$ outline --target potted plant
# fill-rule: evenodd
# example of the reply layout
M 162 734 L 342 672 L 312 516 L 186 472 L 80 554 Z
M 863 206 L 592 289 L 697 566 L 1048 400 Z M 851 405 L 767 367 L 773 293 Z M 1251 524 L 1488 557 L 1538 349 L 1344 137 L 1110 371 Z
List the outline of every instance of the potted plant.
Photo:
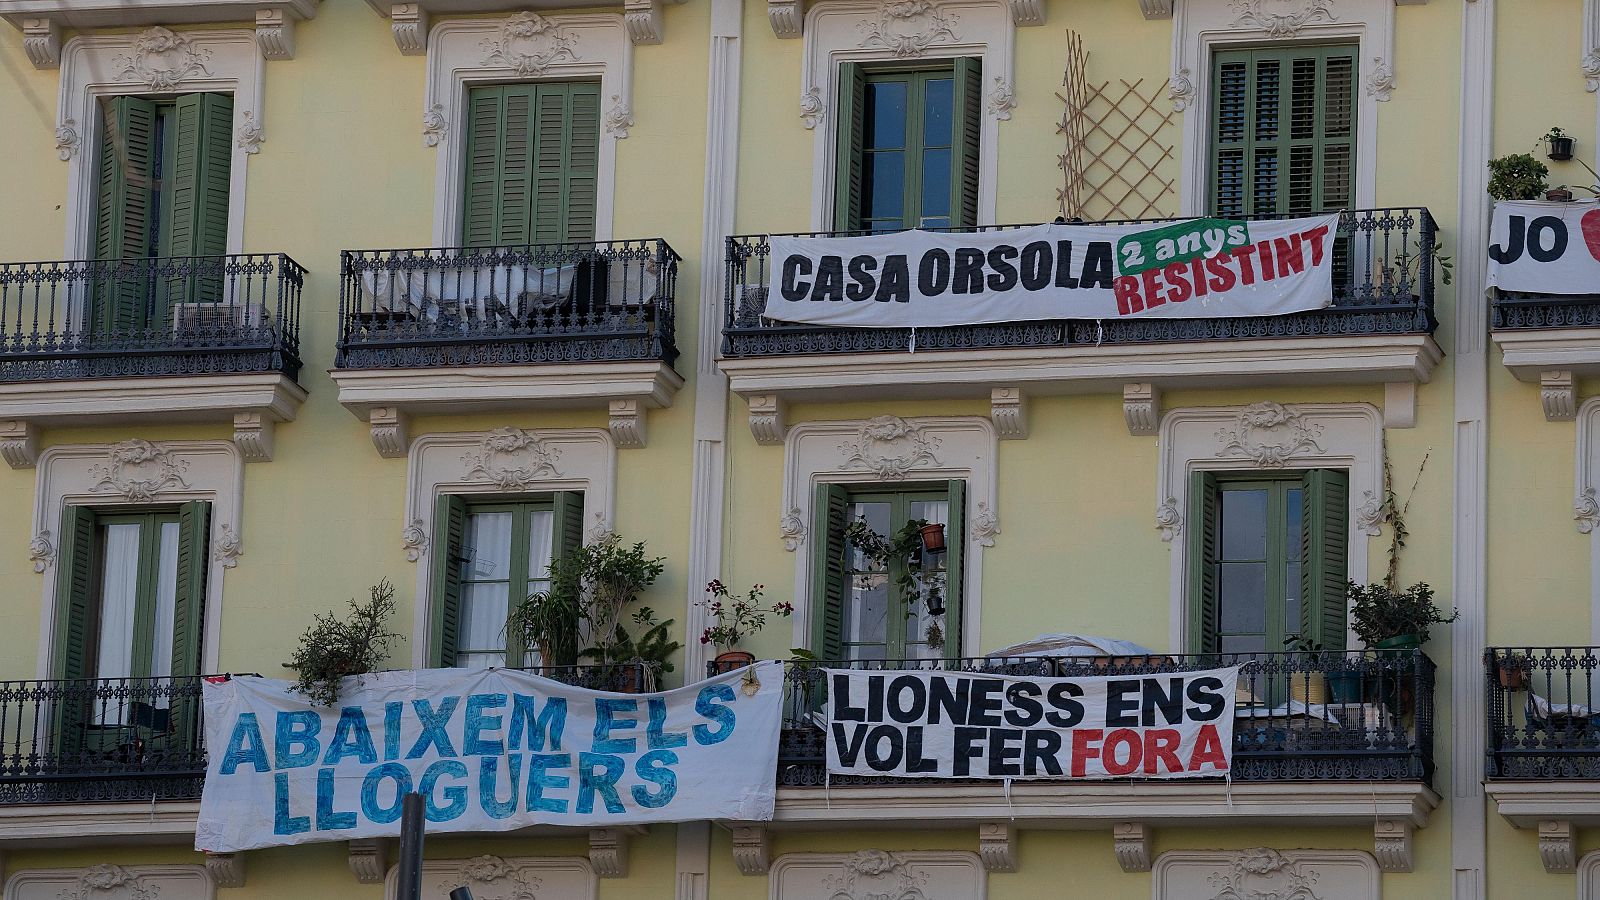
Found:
M 1486 191 L 1493 199 L 1502 201 L 1537 200 L 1548 187 L 1547 178 L 1549 171 L 1545 164 L 1535 159 L 1528 153 L 1509 155 L 1489 160 L 1488 165 L 1491 175 Z
M 600 540 L 578 548 L 550 563 L 550 587 L 535 593 L 511 611 L 506 624 L 507 633 L 520 635 L 524 647 L 537 650 L 542 665 L 574 665 L 581 656 L 579 638 L 586 628 L 597 652 L 606 655 L 617 641 L 623 609 L 654 583 L 664 569 L 664 558 L 647 558 L 643 541 L 626 546 L 619 534 L 612 533 Z
M 1292 653 L 1306 654 L 1307 660 L 1307 673 L 1304 681 L 1291 673 L 1290 698 L 1309 703 L 1355 704 L 1361 702 L 1363 679 L 1361 671 L 1347 669 L 1343 664 L 1345 654 L 1325 651 L 1321 644 L 1301 636 L 1295 635 L 1285 638 L 1284 645 Z M 1322 668 L 1320 677 L 1310 669 L 1314 666 Z
M 537 652 L 542 666 L 563 666 L 576 664 L 579 654 L 579 636 L 585 617 L 581 580 L 564 560 L 557 560 L 551 564 L 551 584 L 546 590 L 533 593 L 510 612 L 505 630 L 520 637 L 522 646 Z
M 1524 653 L 1514 651 L 1496 659 L 1497 678 L 1501 687 L 1509 691 L 1518 691 L 1526 689 L 1531 659 Z
M 700 638 L 701 644 L 713 644 L 719 651 L 714 663 L 718 672 L 730 671 L 752 664 L 755 660 L 754 654 L 738 648 L 743 641 L 765 628 L 769 614 L 787 618 L 793 613 L 793 605 L 787 602 L 778 602 L 766 607 L 762 600 L 765 585 L 756 584 L 741 596 L 733 596 L 720 580 L 712 580 L 706 587 L 707 598 L 700 601 L 715 623 L 704 630 Z
M 664 558 L 647 558 L 644 541 L 625 546 L 619 534 L 611 533 L 595 543 L 580 548 L 570 555 L 580 570 L 589 599 L 586 614 L 596 646 L 606 647 L 616 642 L 623 610 L 654 583 L 664 570 Z
M 1556 202 L 1569 202 L 1575 198 L 1573 192 L 1564 185 L 1562 185 L 1545 191 L 1545 200 Z
M 1426 582 L 1416 583 L 1401 591 L 1394 590 L 1387 582 L 1364 585 L 1349 581 L 1348 588 L 1353 632 L 1372 650 L 1417 650 L 1429 640 L 1431 625 L 1454 622 L 1460 614 L 1453 607 L 1447 616 L 1433 603 L 1434 591 Z
M 895 572 L 895 584 L 900 591 L 908 617 L 914 614 L 914 604 L 921 599 L 932 619 L 927 624 L 924 638 L 931 649 L 941 649 L 945 644 L 943 628 L 945 572 L 931 558 L 946 551 L 945 525 L 918 519 L 907 521 L 891 538 L 878 533 L 863 519 L 858 518 L 848 525 L 844 533 L 845 543 L 858 551 L 876 568 L 883 568 Z M 853 568 L 848 572 L 852 577 L 866 574 Z
M 614 667 L 616 690 L 624 693 L 653 692 L 658 689 L 658 677 L 675 669 L 670 657 L 683 647 L 681 643 L 671 638 L 670 629 L 675 620 L 656 621 L 654 611 L 649 607 L 642 607 L 631 616 L 633 623 L 644 629 L 635 638 L 624 628 L 618 627 L 616 639 L 610 645 L 593 647 L 583 651 L 585 655 L 608 667 Z
M 1573 158 L 1574 140 L 1571 136 L 1566 135 L 1560 127 L 1552 127 L 1543 138 L 1548 147 L 1548 158 L 1557 161 L 1565 161 Z
M 389 648 L 395 640 L 404 640 L 401 635 L 386 631 L 386 625 L 396 608 L 393 586 L 385 579 L 370 588 L 369 600 L 364 603 L 349 600 L 350 613 L 348 619 L 340 620 L 332 612 L 315 615 L 313 624 L 303 634 L 291 660 L 282 666 L 296 671 L 299 677 L 292 689 L 308 698 L 314 705 L 331 706 L 337 702 L 342 678 L 374 672 L 387 657 Z

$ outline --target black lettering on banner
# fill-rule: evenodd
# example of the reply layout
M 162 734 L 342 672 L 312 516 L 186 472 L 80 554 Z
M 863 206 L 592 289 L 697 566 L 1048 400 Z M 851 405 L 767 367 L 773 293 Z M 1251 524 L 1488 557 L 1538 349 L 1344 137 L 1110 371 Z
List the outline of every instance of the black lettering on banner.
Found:
M 875 299 L 879 302 L 892 302 L 909 303 L 909 277 L 906 257 L 902 254 L 895 254 L 885 258 L 877 295 Z
M 866 725 L 856 725 L 849 728 L 848 737 L 846 730 L 847 726 L 839 722 L 832 722 L 832 737 L 841 766 L 854 767 L 866 738 L 867 730 Z
M 1527 237 L 1527 253 L 1536 262 L 1552 262 L 1560 258 L 1565 252 L 1569 240 L 1565 224 L 1561 218 L 1552 216 L 1540 216 L 1529 223 Z M 1547 231 L 1553 236 L 1549 247 L 1545 247 L 1541 235 Z
M 982 293 L 984 288 L 983 268 L 984 264 L 984 255 L 982 250 L 971 248 L 958 248 L 954 254 L 953 293 L 959 294 L 974 293 Z
M 1020 759 L 1022 752 L 1021 744 L 1024 733 L 1022 729 L 998 728 L 989 730 L 988 774 L 992 777 L 1004 777 L 1020 775 L 1020 765 L 1011 761 Z
M 966 777 L 970 775 L 971 760 L 984 752 L 983 744 L 988 730 L 983 728 L 967 726 L 959 726 L 954 729 L 953 777 Z
M 1062 776 L 1062 769 L 1058 758 L 1062 745 L 1062 735 L 1057 731 L 1038 729 L 1024 731 L 1023 766 L 1024 774 L 1032 776 L 1042 773 L 1052 776 Z
M 1067 289 L 1076 289 L 1080 286 L 1077 279 L 1072 273 L 1072 242 L 1068 240 L 1061 240 L 1056 242 L 1055 276 L 1055 286 Z
M 866 740 L 866 761 L 868 766 L 876 771 L 886 772 L 898 769 L 904 753 L 904 738 L 899 728 L 893 725 L 883 724 L 872 728 Z
M 998 726 L 1004 723 L 1000 714 L 1002 702 L 998 695 L 1003 691 L 1004 683 L 1001 679 L 987 678 L 973 678 L 972 683 L 972 691 L 966 720 L 969 725 L 984 726 Z
M 1085 262 L 1080 279 L 1080 286 L 1086 289 L 1093 288 L 1112 289 L 1114 272 L 1112 243 L 1103 241 L 1093 241 L 1088 244 Z
M 877 260 L 869 255 L 859 255 L 852 258 L 848 266 L 850 281 L 845 290 L 846 296 L 849 300 L 857 302 L 864 301 L 872 298 L 876 288 L 876 279 L 872 273 L 877 265 Z
M 970 682 L 964 677 L 933 676 L 929 682 L 929 713 L 928 720 L 930 724 L 941 724 L 944 720 L 956 725 L 966 724 L 966 714 L 969 703 Z
M 888 686 L 887 703 L 888 718 L 899 723 L 911 723 L 923 719 L 926 706 L 926 689 L 920 676 L 907 674 L 896 677 Z M 908 691 L 910 695 L 908 703 L 902 702 L 906 697 Z
M 1041 692 L 1040 684 L 1033 682 L 1014 682 L 1006 687 L 1006 700 L 1010 707 L 1003 715 L 1008 725 L 1025 728 L 1035 725 L 1042 719 L 1044 714 L 1043 707 L 1038 698 Z
M 812 262 L 807 256 L 791 255 L 783 261 L 781 292 L 784 299 L 793 302 L 804 300 L 810 292 L 811 283 L 797 281 L 800 276 L 812 274 Z
M 1019 266 L 1021 284 L 1026 290 L 1033 291 L 1043 290 L 1050 283 L 1052 262 L 1049 242 L 1043 241 L 1035 241 L 1024 246 L 1021 251 Z
M 850 688 L 851 678 L 846 673 L 837 672 L 832 674 L 832 719 L 842 721 L 866 721 L 866 714 L 863 708 L 850 706 Z
M 993 271 L 988 277 L 987 282 L 989 289 L 996 292 L 1009 291 L 1017 285 L 1018 277 L 1017 269 L 1011 260 L 1015 260 L 1018 255 L 1017 247 L 1002 244 L 991 248 L 987 255 L 988 265 Z
M 1221 679 L 1209 676 L 1192 678 L 1187 687 L 1187 696 L 1190 703 L 1199 705 L 1188 707 L 1188 718 L 1202 722 L 1215 720 L 1221 716 L 1227 703 L 1222 691 L 1223 683 Z
M 1498 244 L 1492 244 L 1489 250 L 1490 257 L 1497 263 L 1505 264 L 1513 262 L 1521 257 L 1524 247 L 1524 240 L 1526 229 L 1526 218 L 1518 215 L 1509 215 L 1508 220 L 1509 232 L 1507 246 L 1503 248 Z
M 872 675 L 867 678 L 867 696 L 866 700 L 867 722 L 883 722 L 884 692 L 884 675 Z
M 1056 712 L 1050 712 L 1045 715 L 1046 723 L 1058 728 L 1073 728 L 1083 721 L 1085 714 L 1083 706 L 1076 698 L 1084 696 L 1084 690 L 1080 685 L 1070 682 L 1060 682 L 1051 685 L 1046 696 L 1047 701 Z
M 949 285 L 951 270 L 951 262 L 949 254 L 945 250 L 936 248 L 925 252 L 919 264 L 918 291 L 922 296 L 930 297 L 945 293 Z
M 843 301 L 843 262 L 839 256 L 823 256 L 818 265 L 815 290 L 812 296 L 812 300 Z
M 1165 724 L 1180 724 L 1183 718 L 1184 679 L 1180 677 L 1167 678 L 1167 687 L 1164 691 L 1160 678 L 1148 677 L 1143 680 L 1143 687 L 1141 705 L 1141 719 L 1144 726 L 1149 727 L 1157 724 L 1155 713 L 1159 711 Z
M 1105 725 L 1109 727 L 1134 727 L 1138 725 L 1139 694 L 1141 687 L 1141 680 L 1113 680 L 1106 683 L 1107 691 Z
M 910 773 L 934 773 L 938 771 L 936 758 L 928 758 L 923 755 L 923 740 L 924 730 L 923 726 L 914 726 L 906 729 L 905 772 Z

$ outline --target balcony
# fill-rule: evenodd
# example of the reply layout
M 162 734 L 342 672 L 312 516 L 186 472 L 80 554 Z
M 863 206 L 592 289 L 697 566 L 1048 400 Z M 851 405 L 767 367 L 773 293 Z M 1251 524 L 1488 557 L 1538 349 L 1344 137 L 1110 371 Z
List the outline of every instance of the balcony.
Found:
M 1545 295 L 1492 289 L 1491 335 L 1502 351 L 1504 364 L 1519 381 L 1539 385 L 1546 419 L 1553 421 L 1570 421 L 1577 415 L 1576 379 L 1600 375 L 1600 293 L 1585 295 Z
M 1374 825 L 1379 862 L 1391 870 L 1407 867 L 1411 829 L 1424 825 L 1439 797 L 1432 791 L 1435 665 L 1418 650 L 1383 653 L 1301 653 L 1170 655 L 1134 658 L 972 658 L 952 660 L 864 660 L 786 664 L 785 711 L 778 758 L 776 815 L 770 827 L 740 823 L 741 829 L 825 830 L 851 823 L 864 827 L 979 827 L 980 837 L 994 828 L 1112 829 L 1124 867 L 1147 851 L 1151 828 L 1251 824 Z M 1005 785 L 995 781 L 827 776 L 820 714 L 826 687 L 823 668 L 956 670 L 1030 677 L 1076 677 L 1193 671 L 1241 664 L 1234 738 L 1232 779 L 1070 781 L 1063 779 L 1018 780 Z
M 1017 415 L 1027 396 L 1122 391 L 1131 433 L 1154 434 L 1163 389 L 1318 383 L 1386 384 L 1387 424 L 1408 427 L 1414 417 L 1414 387 L 1428 379 L 1443 354 L 1434 342 L 1434 221 L 1426 208 L 1394 208 L 1343 212 L 1335 245 L 1332 306 L 1313 312 L 1273 317 L 1039 321 L 937 328 L 851 328 L 793 324 L 765 318 L 770 249 L 766 235 L 733 236 L 727 240 L 722 363 L 733 390 L 750 400 L 752 429 L 760 443 L 782 443 L 784 407 L 789 403 L 827 400 L 990 397 L 1001 438 L 1026 437 L 1026 417 Z
M 1484 655 L 1487 688 L 1486 791 L 1501 813 L 1514 827 L 1538 830 L 1541 857 L 1551 871 L 1573 872 L 1576 828 L 1600 826 L 1600 692 L 1600 647 L 1490 647 Z
M 334 376 L 342 405 L 372 425 L 374 443 L 383 456 L 406 455 L 406 422 L 411 416 L 547 408 L 597 407 L 609 411 L 611 431 L 620 446 L 643 446 L 645 409 L 668 406 L 683 380 L 675 372 L 674 301 L 679 256 L 661 239 L 505 247 L 343 251 L 338 349 Z
M 246 460 L 270 459 L 272 424 L 293 419 L 306 393 L 298 386 L 300 297 L 306 270 L 283 254 L 238 254 L 230 255 L 0 264 L 0 452 L 14 468 L 35 463 L 39 430 L 46 427 L 137 422 L 231 421 Z

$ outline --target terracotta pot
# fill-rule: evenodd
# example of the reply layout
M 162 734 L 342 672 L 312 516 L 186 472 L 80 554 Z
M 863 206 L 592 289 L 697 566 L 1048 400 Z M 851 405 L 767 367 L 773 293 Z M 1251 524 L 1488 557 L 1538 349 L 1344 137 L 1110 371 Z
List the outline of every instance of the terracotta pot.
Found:
M 931 553 L 943 552 L 946 548 L 945 524 L 934 523 L 920 527 L 920 534 L 924 549 Z
M 1546 201 L 1567 202 L 1573 201 L 1574 196 L 1572 191 L 1564 188 L 1558 188 L 1545 191 L 1545 197 Z
M 718 654 L 714 661 L 715 671 L 719 673 L 732 672 L 756 662 L 754 654 L 740 650 L 730 650 Z
M 1524 670 L 1509 663 L 1501 666 L 1498 670 L 1498 679 L 1500 686 L 1504 689 L 1512 691 L 1519 691 L 1526 688 L 1527 674 Z

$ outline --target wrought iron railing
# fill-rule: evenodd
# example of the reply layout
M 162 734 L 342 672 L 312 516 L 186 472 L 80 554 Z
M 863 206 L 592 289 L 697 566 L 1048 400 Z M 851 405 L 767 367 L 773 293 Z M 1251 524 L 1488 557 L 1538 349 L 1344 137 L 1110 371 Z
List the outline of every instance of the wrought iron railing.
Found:
M 1431 782 L 1433 770 L 1434 697 L 1435 665 L 1420 650 L 1359 653 L 1164 654 L 1148 656 L 1055 658 L 1025 657 L 912 660 L 792 661 L 785 665 L 785 716 L 778 761 L 778 785 L 809 786 L 883 783 L 892 779 L 852 776 L 825 777 L 825 735 L 820 723 L 826 688 L 823 668 L 878 670 L 915 669 L 1048 677 L 1073 677 L 1181 672 L 1240 665 L 1242 669 L 1236 701 L 1232 777 L 1235 781 L 1300 781 L 1367 780 Z
M 1487 685 L 1487 777 L 1510 779 L 1600 779 L 1600 652 L 1600 647 L 1575 646 L 1571 647 L 1490 647 L 1484 656 Z
M 296 378 L 300 369 L 299 344 L 300 298 L 306 270 L 284 254 L 236 254 L 220 256 L 0 263 L 0 382 L 133 376 L 277 372 Z
M 671 364 L 676 358 L 674 307 L 678 254 L 661 239 L 529 245 L 486 248 L 439 248 L 342 251 L 340 325 L 336 365 L 341 368 L 394 368 L 638 360 L 658 360 Z
M 732 236 L 727 239 L 723 354 L 732 358 L 796 354 L 976 349 L 1303 337 L 1326 335 L 1431 334 L 1436 326 L 1434 311 L 1435 223 L 1426 207 L 1343 211 L 1335 243 L 1332 305 L 1320 310 L 1283 316 L 1193 319 L 1055 320 L 928 328 L 857 328 L 787 323 L 766 317 L 770 248 L 767 235 Z M 966 232 L 1016 229 L 1026 224 L 946 230 Z M 860 232 L 796 234 L 804 237 L 849 236 Z M 1172 219 L 1151 220 L 1134 220 L 1154 224 Z
M 1527 329 L 1585 327 L 1600 326 L 1600 292 L 1578 295 L 1553 295 L 1501 290 L 1493 289 L 1491 328 L 1499 329 Z

